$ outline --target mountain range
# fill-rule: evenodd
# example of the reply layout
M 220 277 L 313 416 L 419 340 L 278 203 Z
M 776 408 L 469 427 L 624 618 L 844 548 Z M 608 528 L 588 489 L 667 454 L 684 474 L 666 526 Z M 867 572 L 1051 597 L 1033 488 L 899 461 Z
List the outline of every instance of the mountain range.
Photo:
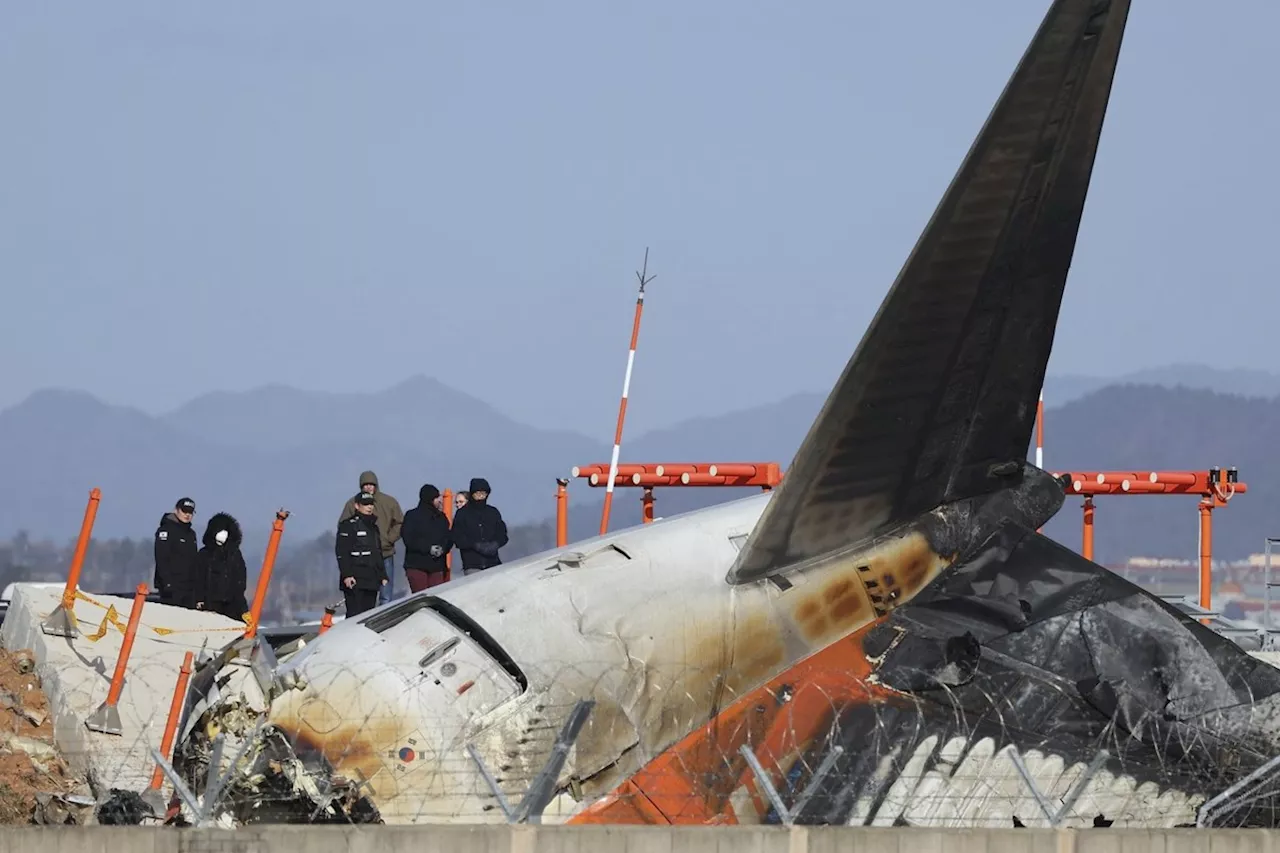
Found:
M 459 488 L 475 474 L 494 483 L 493 501 L 513 524 L 546 520 L 554 511 L 554 479 L 575 464 L 608 460 L 609 444 L 568 430 L 539 430 L 514 421 L 483 401 L 427 377 L 415 377 L 373 394 L 337 394 L 270 385 L 247 392 L 209 393 L 160 416 L 105 403 L 82 391 L 42 390 L 0 413 L 0 466 L 10 487 L 0 494 L 0 539 L 24 530 L 34 537 L 74 537 L 91 486 L 104 489 L 94 535 L 104 537 L 149 537 L 161 515 L 182 495 L 191 495 L 204 517 L 224 508 L 240 516 L 251 538 L 265 531 L 277 506 L 290 508 L 289 540 L 329 531 L 362 470 L 371 469 L 408 510 L 422 481 Z M 1177 365 L 1123 377 L 1051 376 L 1046 381 L 1047 467 L 1156 469 L 1238 464 L 1252 491 L 1218 515 L 1218 553 L 1260 551 L 1262 537 L 1272 534 L 1268 498 L 1280 482 L 1280 464 L 1271 461 L 1270 438 L 1280 418 L 1280 377 L 1259 371 L 1224 371 L 1192 365 Z M 789 461 L 825 398 L 824 393 L 799 393 L 760 406 L 650 431 L 624 443 L 624 461 Z M 1116 498 L 1099 502 L 1097 544 L 1101 558 L 1139 553 L 1192 556 L 1196 551 L 1195 502 L 1187 498 L 1150 499 Z M 729 489 L 667 489 L 658 491 L 658 514 L 663 515 L 743 495 Z M 593 533 L 599 522 L 599 492 L 576 480 L 571 486 L 571 533 L 575 538 Z M 1078 513 L 1072 501 L 1045 531 L 1074 546 L 1079 544 Z M 614 526 L 639 522 L 639 494 L 625 489 L 615 501 Z

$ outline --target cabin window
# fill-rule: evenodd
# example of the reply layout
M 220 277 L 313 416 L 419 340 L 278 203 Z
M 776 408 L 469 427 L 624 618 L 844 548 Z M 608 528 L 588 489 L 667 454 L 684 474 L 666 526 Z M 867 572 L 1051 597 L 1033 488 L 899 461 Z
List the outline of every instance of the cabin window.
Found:
M 573 551 L 566 551 L 556 555 L 556 562 L 547 568 L 559 570 L 574 570 L 582 568 L 594 568 L 616 564 L 621 565 L 633 559 L 630 553 L 617 544 L 612 543 L 587 552 Z
M 404 602 L 361 620 L 362 625 L 372 631 L 381 634 L 423 609 L 429 609 L 469 638 L 497 663 L 519 686 L 521 693 L 528 688 L 528 682 L 526 676 L 502 646 L 460 609 L 447 601 L 432 596 L 407 598 Z

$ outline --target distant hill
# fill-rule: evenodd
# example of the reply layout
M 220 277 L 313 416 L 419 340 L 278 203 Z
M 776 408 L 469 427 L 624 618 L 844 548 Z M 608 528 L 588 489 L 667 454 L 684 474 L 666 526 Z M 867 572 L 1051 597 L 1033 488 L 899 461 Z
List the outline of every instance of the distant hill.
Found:
M 0 538 L 25 530 L 35 536 L 71 536 L 77 531 L 89 489 L 99 485 L 104 492 L 95 535 L 149 537 L 161 515 L 182 495 L 193 496 L 203 517 L 223 508 L 241 516 L 249 533 L 269 527 L 275 508 L 285 505 L 293 512 L 289 528 L 309 536 L 332 527 L 344 499 L 357 490 L 360 471 L 371 468 L 378 473 L 382 486 L 408 508 L 416 503 L 418 487 L 429 480 L 441 487 L 465 487 L 471 475 L 484 475 L 494 483 L 495 495 L 513 521 L 540 518 L 553 503 L 554 478 L 577 460 L 605 456 L 605 446 L 571 433 L 537 430 L 506 418 L 484 403 L 428 380 L 412 380 L 381 392 L 362 395 L 318 394 L 276 389 L 201 397 L 167 416 L 155 418 L 134 409 L 108 405 L 81 391 L 40 391 L 0 414 L 0 466 L 9 487 L 0 496 Z
M 1255 398 L 1199 390 L 1136 385 L 1110 386 L 1075 402 L 1046 412 L 1046 467 L 1053 471 L 1110 469 L 1143 471 L 1236 466 L 1249 490 L 1214 515 L 1214 555 L 1232 558 L 1262 551 L 1264 537 L 1280 535 L 1280 461 L 1275 448 L 1280 421 L 1280 400 Z M 1198 548 L 1198 517 L 1195 498 L 1117 496 L 1096 498 L 1095 549 L 1101 559 L 1119 559 L 1133 554 L 1194 558 Z M 1048 534 L 1074 548 L 1080 548 L 1080 498 L 1069 498 L 1061 513 L 1045 528 Z
M 513 523 L 543 521 L 553 514 L 554 479 L 574 464 L 609 459 L 607 443 L 568 431 L 538 430 L 511 420 L 486 403 L 424 376 L 369 394 L 330 394 L 279 387 L 205 395 L 161 417 L 104 403 L 84 392 L 45 390 L 0 413 L 0 466 L 9 487 L 0 494 L 0 540 L 24 530 L 34 537 L 70 538 L 78 527 L 90 486 L 105 490 L 96 532 L 101 537 L 149 537 L 159 516 L 182 494 L 195 496 L 204 518 L 222 508 L 241 516 L 255 551 L 280 504 L 293 510 L 286 539 L 292 543 L 330 530 L 343 499 L 354 491 L 359 472 L 371 467 L 407 510 L 424 480 L 445 487 L 461 487 L 477 472 L 492 480 L 495 501 Z M 1280 393 L 1280 377 L 1256 371 L 1222 371 L 1184 365 L 1143 374 L 1183 389 L 1140 386 L 1088 388 L 1094 377 L 1051 377 L 1047 382 L 1047 461 L 1050 467 L 1201 467 L 1236 464 L 1253 491 L 1216 517 L 1218 553 L 1242 554 L 1258 550 L 1271 529 L 1272 484 L 1280 484 L 1271 449 L 1280 402 L 1211 393 L 1191 387 L 1199 383 L 1249 389 L 1268 398 Z M 648 432 L 624 443 L 624 461 L 775 461 L 788 464 L 826 396 L 801 392 L 779 401 Z M 1189 499 L 1115 498 L 1099 504 L 1097 535 L 1098 556 L 1109 558 L 1136 553 L 1195 554 L 1195 503 Z M 668 515 L 743 495 L 736 489 L 666 489 L 658 491 L 658 514 Z M 577 480 L 571 487 L 571 533 L 576 539 L 598 529 L 601 492 Z M 1047 530 L 1072 546 L 1078 545 L 1078 512 L 1073 500 Z M 639 522 L 639 490 L 625 489 L 615 502 L 614 526 Z M 1082 395 L 1066 405 L 1056 401 L 1072 394 Z
M 1151 385 L 1171 388 L 1180 387 L 1251 397 L 1273 398 L 1280 395 L 1280 374 L 1250 369 L 1225 369 L 1193 364 L 1175 364 L 1137 371 L 1117 377 L 1105 377 L 1069 374 L 1051 375 L 1046 378 L 1044 390 L 1046 405 L 1057 406 L 1072 402 L 1107 386 L 1131 384 Z

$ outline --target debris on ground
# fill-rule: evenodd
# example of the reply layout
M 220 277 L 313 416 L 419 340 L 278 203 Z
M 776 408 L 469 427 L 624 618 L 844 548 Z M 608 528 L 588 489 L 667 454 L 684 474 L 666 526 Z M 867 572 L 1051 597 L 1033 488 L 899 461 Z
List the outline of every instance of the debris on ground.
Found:
M 69 769 L 54 745 L 52 717 L 47 699 L 40 687 L 33 657 L 29 651 L 11 651 L 0 649 L 0 825 L 55 824 L 78 822 L 85 808 L 87 798 L 80 796 L 86 789 Z
M 106 800 L 97 807 L 96 817 L 100 825 L 138 825 L 146 818 L 153 816 L 153 810 L 137 792 L 112 788 L 108 793 Z

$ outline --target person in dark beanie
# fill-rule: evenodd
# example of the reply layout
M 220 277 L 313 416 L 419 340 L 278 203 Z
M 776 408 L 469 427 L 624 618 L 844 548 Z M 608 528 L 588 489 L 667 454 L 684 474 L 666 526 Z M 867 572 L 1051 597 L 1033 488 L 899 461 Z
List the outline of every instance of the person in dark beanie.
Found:
M 464 574 L 469 575 L 500 565 L 499 549 L 508 543 L 507 528 L 499 510 L 488 503 L 490 488 L 488 481 L 482 478 L 475 478 L 470 481 L 469 501 L 455 512 L 452 529 L 453 541 L 460 553 Z
M 196 602 L 194 598 L 197 567 L 198 542 L 192 523 L 195 512 L 195 503 L 191 498 L 185 497 L 177 501 L 173 510 L 162 517 L 155 534 L 154 549 L 154 588 L 158 591 L 161 603 L 174 606 L 193 608 Z
M 241 551 L 242 531 L 236 519 L 227 513 L 218 513 L 210 518 L 202 539 L 203 546 L 197 555 L 197 570 L 194 596 L 197 609 L 218 613 L 232 619 L 243 620 L 249 608 L 246 598 L 247 566 Z
M 420 487 L 418 506 L 405 513 L 400 536 L 405 546 L 404 567 L 410 590 L 413 593 L 444 583 L 447 578 L 446 559 L 453 545 L 448 518 L 443 510 L 443 500 L 439 489 L 430 483 Z
M 339 569 L 340 587 L 344 595 L 347 617 L 351 618 L 377 606 L 379 591 L 387 581 L 375 509 L 375 496 L 363 491 L 352 498 L 356 513 L 338 524 L 335 549 Z

